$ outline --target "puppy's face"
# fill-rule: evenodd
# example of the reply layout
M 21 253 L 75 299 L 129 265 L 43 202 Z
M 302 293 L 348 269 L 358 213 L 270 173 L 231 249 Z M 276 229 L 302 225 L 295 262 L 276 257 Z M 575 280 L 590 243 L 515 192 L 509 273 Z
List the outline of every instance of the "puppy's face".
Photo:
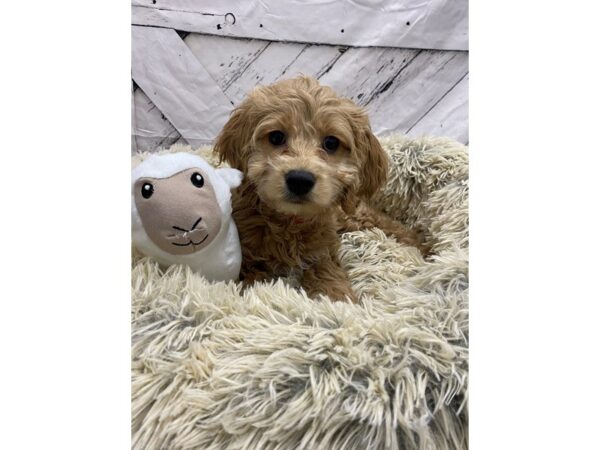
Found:
M 355 149 L 354 135 L 349 118 L 342 113 L 342 104 L 332 93 L 325 90 L 318 93 L 308 92 L 293 89 L 285 91 L 287 95 L 266 99 L 269 104 L 255 129 L 247 159 L 247 177 L 254 182 L 258 194 L 265 203 L 282 213 L 305 216 L 317 214 L 323 210 L 338 204 L 346 188 L 357 184 L 359 171 L 357 158 L 352 150 Z
M 387 158 L 371 131 L 366 114 L 349 100 L 338 97 L 330 88 L 321 86 L 314 80 L 304 77 L 279 82 L 271 86 L 256 89 L 234 112 L 215 143 L 215 150 L 234 167 L 243 171 L 256 188 L 257 193 L 263 202 L 281 213 L 302 216 L 314 216 L 340 204 L 347 210 L 353 208 L 358 198 L 371 196 L 384 182 L 387 171 Z

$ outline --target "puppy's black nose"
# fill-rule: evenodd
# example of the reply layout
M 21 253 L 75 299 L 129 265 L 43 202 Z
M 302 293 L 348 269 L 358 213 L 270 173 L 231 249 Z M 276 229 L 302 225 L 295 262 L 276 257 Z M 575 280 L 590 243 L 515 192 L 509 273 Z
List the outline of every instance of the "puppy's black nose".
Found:
M 285 177 L 286 184 L 290 192 L 299 196 L 307 194 L 313 187 L 316 181 L 315 177 L 312 173 L 305 171 L 297 170 L 293 170 L 288 172 Z

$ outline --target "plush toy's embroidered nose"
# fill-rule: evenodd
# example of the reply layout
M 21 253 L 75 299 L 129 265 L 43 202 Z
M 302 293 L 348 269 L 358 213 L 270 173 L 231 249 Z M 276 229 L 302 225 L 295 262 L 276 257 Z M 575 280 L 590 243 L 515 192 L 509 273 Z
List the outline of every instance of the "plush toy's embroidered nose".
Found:
M 178 231 L 171 235 L 167 236 L 167 240 L 171 241 L 171 245 L 178 246 L 199 245 L 205 241 L 208 237 L 208 233 L 205 227 L 195 229 L 191 230 L 185 230 L 181 228 L 173 226 L 174 229 Z
M 315 177 L 312 173 L 305 171 L 297 170 L 293 170 L 286 173 L 285 178 L 286 184 L 290 192 L 299 196 L 307 194 L 313 187 L 316 181 Z
M 205 241 L 208 236 L 205 225 L 201 223 L 203 217 L 199 217 L 194 223 L 191 229 L 188 230 L 178 226 L 171 226 L 177 232 L 167 236 L 168 240 L 175 241 L 170 243 L 175 246 L 198 245 Z
M 201 222 L 202 218 L 203 217 L 199 217 L 194 223 L 190 230 L 177 226 L 172 226 L 173 229 L 184 232 L 189 232 L 195 230 L 199 223 Z

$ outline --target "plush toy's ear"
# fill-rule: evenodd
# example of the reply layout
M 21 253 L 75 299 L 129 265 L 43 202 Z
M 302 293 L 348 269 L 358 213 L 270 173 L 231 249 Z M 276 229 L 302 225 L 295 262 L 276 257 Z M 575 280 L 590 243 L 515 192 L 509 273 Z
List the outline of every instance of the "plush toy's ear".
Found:
M 222 178 L 229 187 L 231 189 L 237 188 L 241 183 L 243 179 L 243 173 L 237 169 L 229 168 L 220 168 L 216 170 L 217 174 Z

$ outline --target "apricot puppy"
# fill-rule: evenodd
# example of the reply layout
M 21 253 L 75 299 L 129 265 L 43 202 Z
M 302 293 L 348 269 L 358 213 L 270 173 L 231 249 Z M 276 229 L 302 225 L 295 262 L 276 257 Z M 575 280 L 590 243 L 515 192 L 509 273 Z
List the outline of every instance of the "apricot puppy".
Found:
M 298 77 L 255 89 L 234 111 L 216 141 L 215 150 L 221 158 L 244 173 L 244 182 L 233 195 L 233 216 L 239 231 L 242 249 L 241 277 L 245 284 L 292 274 L 299 275 L 302 285 L 310 296 L 324 294 L 335 300 L 357 301 L 345 271 L 341 268 L 338 256 L 340 244 L 338 232 L 377 226 L 400 241 L 412 245 L 420 246 L 418 235 L 368 206 L 368 200 L 385 183 L 388 169 L 388 158 L 371 130 L 367 114 L 349 99 L 338 97 L 333 90 L 308 77 Z

